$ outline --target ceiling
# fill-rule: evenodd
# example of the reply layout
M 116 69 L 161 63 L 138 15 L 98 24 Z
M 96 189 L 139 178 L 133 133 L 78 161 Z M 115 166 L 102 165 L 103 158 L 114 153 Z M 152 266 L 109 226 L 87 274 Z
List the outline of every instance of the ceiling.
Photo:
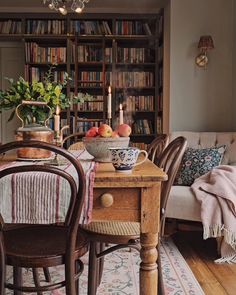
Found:
M 132 13 L 152 13 L 158 11 L 160 8 L 165 6 L 165 3 L 169 0 L 90 0 L 89 4 L 86 4 L 84 12 L 99 13 L 113 12 L 118 13 L 123 13 L 127 12 Z M 48 9 L 47 5 L 43 5 L 43 0 L 0 0 L 0 12 L 52 12 Z

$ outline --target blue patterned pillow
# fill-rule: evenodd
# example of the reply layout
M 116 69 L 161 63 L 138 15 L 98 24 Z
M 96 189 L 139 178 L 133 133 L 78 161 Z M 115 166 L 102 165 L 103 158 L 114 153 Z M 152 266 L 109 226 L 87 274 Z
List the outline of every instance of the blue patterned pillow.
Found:
M 208 148 L 201 149 L 187 148 L 183 156 L 180 168 L 175 180 L 175 184 L 189 186 L 193 183 L 195 179 L 208 172 L 216 166 L 220 165 L 225 151 L 226 146 L 224 144 L 223 146 Z

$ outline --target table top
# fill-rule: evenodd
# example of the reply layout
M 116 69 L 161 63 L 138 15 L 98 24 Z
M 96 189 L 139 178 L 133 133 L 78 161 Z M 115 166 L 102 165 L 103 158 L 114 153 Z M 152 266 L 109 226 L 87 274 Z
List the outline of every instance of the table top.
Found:
M 167 180 L 167 176 L 165 172 L 154 164 L 149 160 L 147 160 L 143 163 L 133 168 L 132 172 L 128 173 L 116 172 L 114 167 L 113 167 L 112 163 L 104 163 L 100 162 L 98 163 L 95 175 L 95 180 L 94 187 L 99 187 L 111 183 L 115 186 L 119 186 L 122 183 L 126 183 L 129 187 L 132 183 L 136 186 L 140 186 L 140 183 L 146 183 L 146 186 L 149 186 L 148 183 L 150 184 L 154 182 L 165 181 Z M 0 165 L 6 162 L 12 161 L 16 160 L 16 154 L 11 154 L 6 156 L 0 161 Z
M 150 182 L 163 181 L 167 180 L 167 175 L 158 167 L 149 160 L 146 160 L 145 162 L 138 166 L 134 167 L 131 173 L 128 173 L 116 172 L 115 169 L 111 163 L 99 163 L 95 175 L 95 187 L 96 187 L 98 183 L 111 182 L 117 182 L 119 186 L 121 182 L 122 183 L 131 183 L 131 182 L 138 186 L 139 181 L 140 182 Z

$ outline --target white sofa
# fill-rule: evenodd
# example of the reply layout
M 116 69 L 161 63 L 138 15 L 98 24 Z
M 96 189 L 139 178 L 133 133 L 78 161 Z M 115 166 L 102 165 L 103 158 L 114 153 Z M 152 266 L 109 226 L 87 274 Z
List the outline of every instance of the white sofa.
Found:
M 185 131 L 181 132 L 177 131 L 170 134 L 170 141 L 179 136 L 184 136 L 188 142 L 187 146 L 194 148 L 208 148 L 216 146 L 226 145 L 226 150 L 223 157 L 222 164 L 231 165 L 236 165 L 236 132 L 191 132 Z M 166 217 L 170 218 L 186 220 L 197 221 L 201 221 L 200 214 L 200 204 L 196 200 L 194 195 L 191 190 L 189 186 L 180 186 L 174 185 L 171 189 L 166 211 Z

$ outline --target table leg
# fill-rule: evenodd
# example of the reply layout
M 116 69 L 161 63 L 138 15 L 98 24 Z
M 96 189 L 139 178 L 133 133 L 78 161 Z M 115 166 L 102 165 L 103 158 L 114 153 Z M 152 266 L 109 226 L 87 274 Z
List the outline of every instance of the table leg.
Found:
M 140 239 L 141 247 L 140 258 L 141 256 L 140 273 L 140 295 L 157 295 L 158 293 L 157 289 L 158 283 L 158 278 L 157 259 L 158 255 L 157 250 L 158 234 L 154 234 L 149 233 L 145 234 L 141 234 Z
M 158 295 L 158 270 L 157 263 L 158 253 L 157 249 L 158 241 L 159 224 L 160 216 L 160 183 L 156 183 L 154 186 L 150 187 L 143 188 L 141 191 L 141 233 L 140 237 L 141 249 L 140 255 L 141 259 L 140 270 L 140 295 Z

